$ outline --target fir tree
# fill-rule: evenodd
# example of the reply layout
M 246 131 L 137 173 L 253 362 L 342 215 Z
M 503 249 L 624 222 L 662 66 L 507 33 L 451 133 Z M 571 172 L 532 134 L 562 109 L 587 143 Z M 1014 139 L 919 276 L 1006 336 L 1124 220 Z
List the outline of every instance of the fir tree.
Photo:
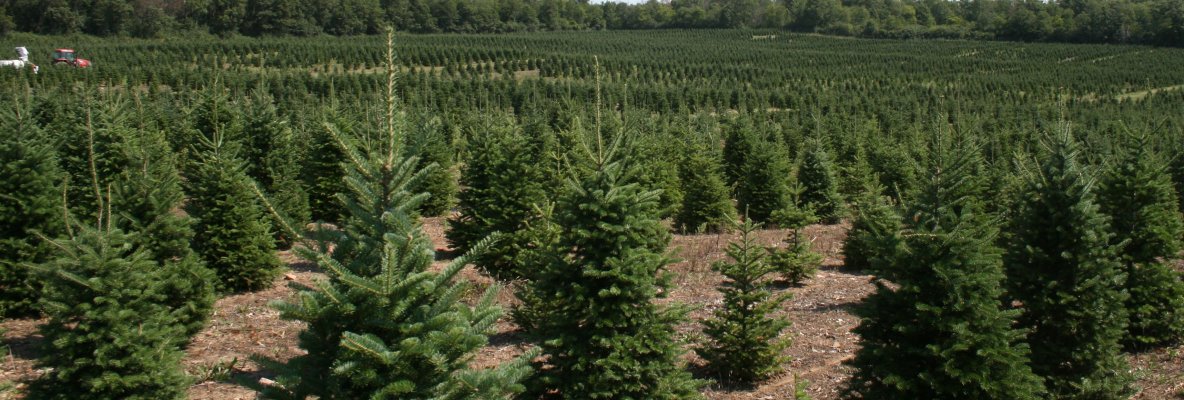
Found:
M 709 150 L 701 146 L 691 146 L 684 156 L 679 170 L 683 194 L 682 203 L 673 221 L 676 228 L 685 233 L 703 232 L 712 233 L 724 231 L 735 217 L 735 210 L 722 177 L 719 172 L 719 164 L 712 156 Z
M 305 138 L 291 127 L 286 119 L 280 116 L 271 96 L 265 85 L 252 90 L 244 115 L 242 145 L 239 156 L 245 161 L 247 175 L 267 192 L 278 212 L 286 217 L 288 221 L 273 221 L 272 228 L 281 246 L 289 245 L 292 238 L 284 237 L 280 223 L 286 223 L 300 228 L 312 220 L 308 195 L 300 179 L 302 172 L 302 163 L 305 159 Z
M 20 105 L 0 111 L 0 176 L 4 177 L 0 182 L 0 317 L 26 316 L 34 313 L 39 291 L 37 281 L 30 278 L 23 263 L 41 263 L 51 253 L 45 244 L 33 235 L 37 232 L 52 237 L 59 233 L 62 226 L 62 194 L 59 188 L 63 175 L 56 165 L 54 152 L 46 137 L 29 117 L 28 109 Z
M 1176 340 L 1184 333 L 1184 286 L 1178 274 L 1161 261 L 1175 258 L 1184 239 L 1184 223 L 1178 210 L 1178 200 L 1167 171 L 1167 165 L 1151 150 L 1146 137 L 1133 137 L 1125 145 L 1120 154 L 1103 176 L 1098 197 L 1101 211 L 1110 217 L 1116 243 L 1126 243 L 1120 253 L 1127 279 L 1126 290 L 1131 294 L 1125 306 L 1130 315 L 1124 345 L 1133 348 L 1158 345 Z
M 231 147 L 226 144 L 220 134 L 214 132 L 211 139 L 202 139 L 203 145 L 188 167 L 186 177 L 186 191 L 189 197 L 184 209 L 195 221 L 193 247 L 208 267 L 218 275 L 221 290 L 232 292 L 256 290 L 270 286 L 282 266 L 275 253 L 275 246 L 267 221 L 244 172 L 242 162 L 236 159 Z
M 467 189 L 459 194 L 459 215 L 449 221 L 448 240 L 457 251 L 467 251 L 477 243 L 495 232 L 502 233 L 501 239 L 476 260 L 478 267 L 499 278 L 514 278 L 522 275 L 517 255 L 529 244 L 522 233 L 534 207 L 546 201 L 545 177 L 538 148 L 524 135 L 512 127 L 512 121 L 503 121 L 473 138 L 469 149 L 471 157 L 462 170 L 461 183 Z
M 812 139 L 808 144 L 797 174 L 797 180 L 804 187 L 799 200 L 802 206 L 812 210 L 823 223 L 830 224 L 838 223 L 843 216 L 845 210 L 842 198 L 838 191 L 839 187 L 838 181 L 835 176 L 833 163 L 828 152 L 820 140 Z
M 418 158 L 420 163 L 419 169 L 426 169 L 428 174 L 413 188 L 414 192 L 424 192 L 429 193 L 430 197 L 424 201 L 419 211 L 426 216 L 442 216 L 448 214 L 456 202 L 457 188 L 457 183 L 452 170 L 453 165 L 449 138 L 445 136 L 441 120 L 437 118 L 428 118 L 422 123 L 416 124 L 409 137 L 408 153 Z M 437 166 L 428 170 L 427 166 L 433 164 Z
M 1099 210 L 1092 191 L 1094 180 L 1077 160 L 1079 149 L 1066 126 L 1047 140 L 1048 153 L 1040 159 L 1040 168 L 1029 176 L 1009 227 L 1005 257 L 1010 297 L 1022 304 L 1019 326 L 1030 331 L 1027 341 L 1032 349 L 1031 358 L 1033 371 L 1043 378 L 1051 396 L 1058 398 L 1089 399 L 1117 399 L 1132 395 L 1130 375 L 1119 344 L 1125 329 L 1127 317 L 1123 306 L 1128 297 L 1123 287 L 1125 281 L 1105 216 Z
M 546 253 L 543 264 L 534 266 L 531 298 L 536 299 L 535 310 L 542 315 L 529 333 L 539 344 L 542 354 L 531 382 L 531 396 L 571 398 L 639 398 L 655 399 L 698 398 L 697 385 L 678 360 L 680 351 L 671 328 L 682 319 L 681 313 L 654 304 L 653 300 L 669 286 L 664 271 L 670 261 L 664 254 L 670 235 L 657 218 L 658 193 L 644 190 L 629 178 L 630 159 L 614 160 L 620 141 L 601 146 L 598 139 L 595 146 L 587 146 L 594 170 L 571 180 L 555 206 L 555 223 L 564 228 Z
M 782 366 L 790 358 L 782 353 L 790 344 L 790 340 L 781 334 L 791 324 L 783 318 L 772 316 L 790 296 L 789 292 L 774 294 L 768 288 L 770 274 L 776 273 L 776 266 L 765 261 L 765 252 L 756 242 L 755 234 L 759 226 L 749 220 L 738 227 L 741 235 L 738 242 L 730 243 L 726 252 L 731 261 L 723 261 L 713 264 L 712 269 L 722 274 L 727 279 L 719 289 L 724 295 L 723 305 L 713 313 L 714 318 L 704 321 L 704 333 L 710 338 L 708 343 L 695 351 L 707 361 L 709 369 L 724 382 L 750 384 L 763 380 L 782 371 Z
M 329 134 L 327 129 L 309 129 L 309 144 L 306 163 L 302 176 L 303 184 L 307 191 L 311 221 L 333 223 L 340 223 L 344 212 L 336 197 L 346 190 L 343 182 L 345 172 L 342 163 L 345 155 L 337 143 Z M 331 124 L 339 130 L 348 133 L 353 131 L 352 122 L 342 116 L 336 105 L 324 112 L 327 119 L 326 124 Z
M 735 188 L 737 201 L 739 209 L 755 221 L 760 222 L 768 221 L 775 211 L 786 209 L 792 200 L 788 181 L 790 177 L 790 168 L 785 155 L 780 146 L 770 142 L 765 142 L 751 149 L 744 159 Z
M 930 143 L 930 154 L 923 175 L 929 177 L 915 185 L 905 230 L 889 233 L 896 245 L 873 280 L 877 289 L 854 310 L 862 321 L 853 331 L 860 335 L 861 347 L 849 364 L 857 369 L 846 389 L 847 397 L 867 399 L 1037 399 L 1045 393 L 1040 380 L 1028 366 L 1028 348 L 1022 343 L 1023 332 L 1012 327 L 1015 311 L 1001 309 L 1003 270 L 1000 251 L 992 244 L 997 233 L 979 200 L 981 185 L 974 173 L 977 149 L 967 143 L 950 143 L 950 136 L 936 131 Z
M 872 269 L 888 259 L 894 250 L 892 236 L 900 228 L 901 218 L 888 198 L 882 195 L 882 188 L 877 181 L 872 181 L 855 202 L 855 217 L 843 245 L 844 267 L 859 270 Z
M 152 261 L 150 254 L 134 244 L 136 238 L 118 230 L 104 231 L 88 227 L 79 227 L 71 240 L 52 243 L 59 249 L 58 257 L 38 268 L 45 283 L 40 304 L 49 320 L 39 330 L 45 338 L 38 365 L 48 371 L 29 386 L 29 399 L 183 399 L 189 381 L 179 366 L 184 352 L 178 347 L 185 336 L 183 325 L 177 323 L 169 307 L 164 304 L 169 296 L 160 265 Z
M 300 346 L 308 352 L 283 364 L 266 362 L 279 370 L 278 385 L 262 388 L 264 398 L 379 399 L 430 398 L 446 399 L 502 399 L 522 389 L 518 381 L 530 371 L 524 358 L 495 369 L 471 369 L 468 364 L 475 352 L 487 344 L 487 335 L 501 312 L 493 304 L 498 288 L 493 286 L 471 307 L 460 300 L 470 286 L 455 279 L 470 257 L 460 256 L 438 272 L 428 271 L 434 259 L 432 244 L 416 221 L 416 211 L 427 195 L 407 191 L 425 174 L 414 157 L 406 157 L 396 126 L 393 94 L 394 69 L 390 51 L 392 36 L 388 36 L 388 96 L 385 128 L 367 148 L 358 139 L 330 127 L 330 132 L 348 156 L 347 190 L 338 197 L 350 215 L 340 231 L 318 230 L 319 239 L 308 243 L 313 247 L 299 247 L 301 255 L 316 262 L 329 278 L 301 291 L 297 302 L 275 304 L 284 319 L 305 321 L 308 327 L 300 335 Z M 477 243 L 473 249 L 482 250 L 488 243 Z

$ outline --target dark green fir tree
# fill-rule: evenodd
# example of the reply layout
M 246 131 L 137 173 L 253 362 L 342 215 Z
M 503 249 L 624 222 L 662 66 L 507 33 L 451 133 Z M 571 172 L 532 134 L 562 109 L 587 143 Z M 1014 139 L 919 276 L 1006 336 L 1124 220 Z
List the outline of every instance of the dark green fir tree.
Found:
M 471 306 L 461 300 L 474 289 L 456 275 L 471 258 L 462 255 L 439 270 L 430 269 L 435 256 L 431 242 L 417 222 L 417 209 L 428 194 L 408 192 L 425 174 L 414 157 L 407 157 L 395 121 L 393 48 L 393 34 L 388 36 L 388 96 L 384 129 L 374 129 L 370 146 L 363 146 L 360 139 L 329 127 L 330 134 L 348 156 L 346 183 L 348 190 L 338 197 L 349 214 L 340 230 L 320 230 L 297 250 L 324 270 L 328 278 L 301 290 L 296 301 L 275 303 L 284 319 L 307 322 L 307 327 L 300 335 L 299 345 L 308 352 L 284 363 L 264 362 L 279 371 L 276 385 L 261 388 L 264 399 L 304 399 L 314 396 L 320 399 L 504 399 L 523 389 L 519 381 L 531 371 L 525 357 L 496 368 L 476 369 L 468 366 L 477 351 L 487 344 L 489 332 L 501 313 L 494 303 L 498 287 L 491 287 Z M 472 246 L 477 252 L 487 247 L 488 241 Z
M 513 121 L 488 121 L 489 128 L 471 139 L 469 150 L 471 157 L 462 170 L 460 182 L 466 189 L 460 193 L 458 205 L 459 215 L 449 221 L 449 230 L 446 235 L 455 250 L 465 252 L 496 231 L 501 237 L 493 246 L 476 259 L 476 265 L 496 277 L 510 279 L 523 275 L 518 255 L 529 245 L 523 231 L 535 207 L 548 201 L 545 185 L 546 177 L 543 168 L 541 149 L 515 127 Z
M 875 266 L 887 261 L 895 250 L 896 241 L 892 238 L 901 226 L 901 218 L 891 200 L 882 194 L 884 190 L 877 180 L 872 180 L 860 195 L 856 199 L 854 206 L 855 212 L 851 227 L 844 242 L 843 251 L 845 268 L 857 270 L 874 270 Z
M 185 211 L 195 220 L 192 246 L 209 268 L 218 275 L 220 289 L 227 292 L 242 292 L 270 287 L 282 266 L 275 252 L 275 243 L 269 228 L 269 222 L 244 171 L 243 163 L 236 158 L 233 145 L 227 144 L 219 133 L 214 132 L 209 139 L 200 138 L 201 145 L 197 147 L 187 167 L 185 184 L 188 200 L 185 204 Z
M 861 324 L 852 331 L 859 335 L 861 347 L 848 364 L 856 369 L 844 392 L 849 399 L 1040 399 L 1045 392 L 1040 379 L 1028 365 L 1028 348 L 1023 342 L 1023 331 L 1012 327 L 1016 311 L 1002 309 L 1003 279 L 1001 251 L 993 244 L 998 231 L 982 208 L 981 183 L 973 172 L 978 148 L 965 142 L 954 143 L 950 136 L 938 131 L 930 141 L 930 154 L 920 176 L 928 177 L 912 186 L 907 222 L 902 230 L 889 233 L 896 245 L 877 271 L 874 283 L 877 289 L 855 309 Z
M 800 206 L 811 209 L 821 222 L 828 224 L 838 223 L 845 213 L 845 209 L 842 196 L 839 192 L 839 182 L 835 174 L 835 167 L 830 155 L 822 141 L 818 139 L 813 139 L 808 142 L 800 165 L 797 172 L 797 179 L 803 190 L 798 199 Z
M 1129 348 L 1140 348 L 1164 344 L 1179 340 L 1184 332 L 1184 286 L 1177 271 L 1165 263 L 1177 256 L 1184 238 L 1184 222 L 1178 209 L 1178 199 L 1167 170 L 1168 166 L 1152 148 L 1146 136 L 1127 138 L 1118 156 L 1103 175 L 1098 198 L 1102 212 L 1110 217 L 1112 230 L 1116 236 L 1114 242 L 1125 244 L 1119 254 L 1127 277 L 1126 289 L 1130 295 L 1126 307 L 1129 314 L 1129 323 L 1123 342 Z
M 1064 126 L 1045 140 L 1047 152 L 1040 157 L 1038 170 L 1031 172 L 1017 202 L 1006 239 L 1005 261 L 1009 296 L 1022 307 L 1019 326 L 1030 331 L 1027 340 L 1032 350 L 1031 357 L 1033 371 L 1044 379 L 1050 396 L 1063 399 L 1117 399 L 1129 397 L 1133 392 L 1127 363 L 1121 354 L 1120 341 L 1125 331 L 1127 316 L 1124 306 L 1128 296 L 1124 289 L 1125 278 L 1106 216 L 1100 212 L 1093 191 L 1095 179 L 1078 161 L 1080 150 L 1068 127 Z
M 0 112 L 0 176 L 4 177 L 0 182 L 0 318 L 34 315 L 39 291 L 37 280 L 29 278 L 25 263 L 39 263 L 45 261 L 52 251 L 47 244 L 36 237 L 37 233 L 52 237 L 61 232 L 63 211 L 62 193 L 59 187 L 64 176 L 56 164 L 52 143 L 31 118 L 27 106 L 19 105 L 15 108 L 6 108 Z
M 704 322 L 704 332 L 709 341 L 695 350 L 707 363 L 707 367 L 720 381 L 750 385 L 780 373 L 789 358 L 783 352 L 791 343 L 788 337 L 781 335 L 791 325 L 785 318 L 773 315 L 791 295 L 788 291 L 777 294 L 770 291 L 771 275 L 777 273 L 776 266 L 765 261 L 766 251 L 756 242 L 756 234 L 759 226 L 750 221 L 745 221 L 739 228 L 740 236 L 739 241 L 730 243 L 726 252 L 731 261 L 716 262 L 711 268 L 727 278 L 719 289 L 723 294 L 723 305 L 713 313 L 713 318 Z
M 774 212 L 786 209 L 792 200 L 792 195 L 789 184 L 791 173 L 786 154 L 780 146 L 773 142 L 763 142 L 753 148 L 745 155 L 735 186 L 735 194 L 739 210 L 753 220 L 757 222 L 769 221 Z
M 117 229 L 109 230 L 78 226 L 68 240 L 52 241 L 58 256 L 37 268 L 45 285 L 42 293 L 41 306 L 49 321 L 38 329 L 45 339 L 38 364 L 46 373 L 30 384 L 27 394 L 29 399 L 143 399 L 184 399 L 189 381 L 179 365 L 184 353 L 178 345 L 184 342 L 185 328 L 175 320 L 171 309 L 165 304 L 169 296 L 164 280 L 163 270 L 147 251 L 134 244 L 136 238 Z
M 711 149 L 700 145 L 690 145 L 683 158 L 679 171 L 683 194 L 682 203 L 673 220 L 676 229 L 685 233 L 714 233 L 726 230 L 735 218 L 735 208 L 729 195 L 728 189 L 720 173 L 720 163 L 713 157 Z
M 562 230 L 538 265 L 532 265 L 531 297 L 535 302 L 533 309 L 542 315 L 528 334 L 537 341 L 542 353 L 530 383 L 530 397 L 560 398 L 669 399 L 698 398 L 697 383 L 684 368 L 679 358 L 682 352 L 673 335 L 673 328 L 682 318 L 683 313 L 654 303 L 654 299 L 667 291 L 669 278 L 664 270 L 671 261 L 665 254 L 670 235 L 657 218 L 659 193 L 643 189 L 629 178 L 630 159 L 618 159 L 619 139 L 607 143 L 594 139 L 596 144 L 583 146 L 587 151 L 592 169 L 571 180 L 555 206 L 554 221 Z
M 419 168 L 427 171 L 423 179 L 412 190 L 417 193 L 422 192 L 427 193 L 431 196 L 423 202 L 419 211 L 422 215 L 431 217 L 448 215 L 457 201 L 457 180 L 453 173 L 452 147 L 441 120 L 437 117 L 424 117 L 425 121 L 413 125 L 408 140 L 407 152 L 419 159 L 420 164 Z M 426 167 L 433 164 L 437 166 L 429 169 Z

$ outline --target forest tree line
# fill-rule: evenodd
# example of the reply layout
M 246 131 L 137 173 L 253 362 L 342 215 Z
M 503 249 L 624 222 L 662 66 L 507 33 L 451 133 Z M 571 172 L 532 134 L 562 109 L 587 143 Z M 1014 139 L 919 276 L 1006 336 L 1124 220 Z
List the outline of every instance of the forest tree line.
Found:
M 82 33 L 100 36 L 160 37 L 181 32 L 206 32 L 217 35 L 276 36 L 347 35 L 378 34 L 386 25 L 412 33 L 493 33 L 527 31 L 692 28 L 761 28 L 878 38 L 959 38 L 1102 43 L 1138 43 L 1177 46 L 1184 44 L 1184 0 L 912 0 L 690 0 L 652 1 L 636 5 L 614 2 L 593 4 L 583 0 L 116 0 L 12 0 L 0 4 L 0 34 L 17 31 L 44 34 Z

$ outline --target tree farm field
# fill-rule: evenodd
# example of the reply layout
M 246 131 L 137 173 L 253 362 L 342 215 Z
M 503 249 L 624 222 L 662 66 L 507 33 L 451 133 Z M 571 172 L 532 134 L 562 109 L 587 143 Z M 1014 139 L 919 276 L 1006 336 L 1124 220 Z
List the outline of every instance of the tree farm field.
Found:
M 162 39 L 39 36 L 14 32 L 3 40 L 28 47 L 35 58 L 67 43 L 94 65 L 88 69 L 44 65 L 39 72 L 0 70 L 0 97 L 16 107 L 0 112 L 0 399 L 26 399 L 67 368 L 49 338 L 72 334 L 83 324 L 126 313 L 72 315 L 113 276 L 79 261 L 89 256 L 138 272 L 130 265 L 157 265 L 126 278 L 151 288 L 118 293 L 157 293 L 128 303 L 151 315 L 135 330 L 164 328 L 152 338 L 173 351 L 167 359 L 189 399 L 252 399 L 289 378 L 281 368 L 309 354 L 300 337 L 312 325 L 294 308 L 324 285 L 345 285 L 387 275 L 333 257 L 395 257 L 380 251 L 367 253 L 375 242 L 424 250 L 405 279 L 454 275 L 424 295 L 445 286 L 459 290 L 457 310 L 502 310 L 489 322 L 472 316 L 472 323 L 488 322 L 487 342 L 456 358 L 466 369 L 513 375 L 502 370 L 533 363 L 555 369 L 532 336 L 558 308 L 541 282 L 573 283 L 561 266 L 595 257 L 574 244 L 607 231 L 631 259 L 655 263 L 648 275 L 619 281 L 603 293 L 637 289 L 660 315 L 673 346 L 668 365 L 701 382 L 693 390 L 708 399 L 840 399 L 870 367 L 856 359 L 873 329 L 873 302 L 899 294 L 934 295 L 934 287 L 915 283 L 948 272 L 924 263 L 950 262 L 986 272 L 951 284 L 975 282 L 1013 342 L 1021 346 L 1030 300 L 1015 286 L 1043 200 L 1069 198 L 1124 293 L 1156 298 L 1152 311 L 1120 316 L 1151 324 L 1149 314 L 1169 315 L 1175 329 L 1108 338 L 1130 399 L 1169 399 L 1184 396 L 1184 49 L 1138 46 L 941 40 L 863 40 L 765 30 L 607 31 L 278 38 L 169 37 Z M 723 271 L 737 253 L 729 246 L 749 238 L 765 262 L 792 266 L 759 278 L 753 290 L 777 300 L 765 317 L 787 321 L 772 366 L 751 384 L 727 381 L 700 349 L 720 343 L 710 322 L 734 307 L 724 291 L 736 286 L 736 272 Z M 1163 291 L 1127 287 L 1127 278 L 1155 265 Z M 748 237 L 731 222 L 744 218 L 762 224 Z M 1119 205 L 1159 202 L 1125 214 Z M 1064 181 L 1070 196 L 1047 194 Z M 619 282 L 645 282 L 645 287 L 621 289 Z

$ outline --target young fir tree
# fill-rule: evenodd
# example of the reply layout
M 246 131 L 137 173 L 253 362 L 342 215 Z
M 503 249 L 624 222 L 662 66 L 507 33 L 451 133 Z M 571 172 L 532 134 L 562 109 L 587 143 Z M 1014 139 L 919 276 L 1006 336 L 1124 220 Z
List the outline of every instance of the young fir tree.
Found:
M 536 339 L 542 354 L 530 384 L 530 397 L 670 399 L 698 398 L 697 384 L 678 360 L 681 352 L 671 329 L 683 318 L 682 313 L 653 304 L 654 299 L 667 290 L 669 280 L 664 271 L 670 260 L 664 254 L 670 235 L 657 218 L 659 193 L 644 190 L 630 178 L 630 158 L 616 159 L 620 139 L 602 145 L 597 124 L 596 145 L 587 147 L 592 170 L 572 179 L 555 206 L 554 220 L 563 230 L 546 251 L 541 264 L 533 266 L 530 298 L 534 300 L 533 310 L 541 314 L 529 335 Z
M 682 203 L 674 217 L 673 223 L 680 232 L 689 233 L 703 232 L 712 233 L 724 231 L 735 217 L 735 208 L 729 196 L 728 190 L 719 171 L 719 164 L 714 158 L 710 150 L 704 146 L 691 145 L 684 156 L 679 169 L 683 195 Z
M 82 226 L 76 227 L 69 240 L 51 242 L 57 249 L 57 257 L 37 268 L 44 283 L 41 305 L 49 321 L 38 329 L 45 339 L 38 366 L 49 371 L 30 384 L 27 394 L 29 399 L 183 399 L 189 382 L 179 365 L 184 353 L 178 345 L 185 341 L 184 327 L 176 321 L 170 308 L 165 305 L 169 297 L 162 268 L 147 251 L 134 244 L 136 237 L 107 227 L 103 230 Z
M 1151 148 L 1145 136 L 1129 139 L 1102 178 L 1098 199 L 1102 213 L 1109 215 L 1116 243 L 1126 243 L 1119 254 L 1127 277 L 1126 291 L 1131 295 L 1126 304 L 1129 315 L 1129 324 L 1123 342 L 1129 349 L 1168 343 L 1179 339 L 1184 332 L 1184 286 L 1178 273 L 1163 262 L 1175 258 L 1184 239 L 1184 222 L 1178 209 L 1178 200 L 1167 171 L 1167 165 Z
M 339 196 L 349 213 L 342 230 L 318 230 L 319 240 L 309 242 L 311 247 L 299 247 L 301 255 L 316 262 L 329 278 L 302 289 L 295 303 L 275 303 L 283 318 L 307 322 L 307 328 L 300 335 L 300 347 L 308 352 L 283 363 L 267 362 L 280 372 L 276 385 L 263 388 L 263 398 L 304 399 L 314 395 L 320 399 L 503 399 L 523 389 L 518 381 L 531 371 L 525 357 L 495 369 L 472 369 L 468 364 L 476 352 L 487 344 L 489 332 L 501 313 L 494 303 L 498 287 L 492 287 L 471 307 L 460 300 L 471 288 L 456 277 L 470 257 L 460 256 L 438 272 L 428 271 L 434 259 L 433 246 L 416 221 L 416 210 L 427 195 L 407 191 L 426 171 L 417 169 L 417 158 L 406 156 L 395 124 L 393 63 L 388 35 L 388 95 L 385 126 L 369 147 L 363 147 L 359 139 L 329 128 L 348 157 L 347 191 Z M 478 244 L 474 250 L 482 250 L 488 243 Z
M 799 199 L 801 206 L 812 210 L 822 223 L 835 224 L 843 217 L 845 209 L 842 196 L 838 193 L 839 184 L 834 172 L 834 167 L 830 156 L 820 139 L 812 139 L 808 144 L 797 172 L 797 180 L 802 185 L 803 189 Z
M 450 228 L 446 235 L 453 248 L 464 252 L 497 231 L 502 235 L 496 243 L 476 260 L 477 266 L 498 278 L 516 278 L 523 274 L 517 255 L 529 244 L 523 232 L 534 207 L 547 201 L 546 183 L 540 150 L 530 139 L 514 128 L 512 121 L 500 121 L 472 139 L 469 149 L 471 157 L 462 170 L 460 183 L 467 189 L 459 194 L 459 215 L 449 221 Z
M 336 224 L 342 221 L 344 210 L 338 202 L 338 195 L 346 190 L 343 182 L 345 173 L 342 161 L 345 156 L 343 151 L 325 128 L 308 129 L 309 139 L 307 157 L 302 176 L 303 184 L 307 191 L 311 221 Z M 352 122 L 344 117 L 337 104 L 332 104 L 324 113 L 326 119 L 325 123 L 335 126 L 339 130 L 351 134 L 353 130 Z
M 861 347 L 849 364 L 857 369 L 845 390 L 848 397 L 867 399 L 1039 399 L 1045 392 L 1040 379 L 1028 366 L 1028 348 L 1022 342 L 1024 333 L 1011 325 L 1017 312 L 1001 308 L 1004 275 L 1000 251 L 993 244 L 997 232 L 981 204 L 981 184 L 973 172 L 978 150 L 968 143 L 950 143 L 950 136 L 937 132 L 931 140 L 929 157 L 922 175 L 928 178 L 913 186 L 906 225 L 902 231 L 890 233 L 897 245 L 877 272 L 874 291 L 854 311 L 862 320 L 853 331 L 860 335 Z
M 438 117 L 432 117 L 421 123 L 415 124 L 408 138 L 408 153 L 418 158 L 420 163 L 419 168 L 427 171 L 426 175 L 412 190 L 417 193 L 423 192 L 431 195 L 422 204 L 419 211 L 425 216 L 443 216 L 449 213 L 455 203 L 458 189 L 456 178 L 453 174 L 452 148 L 441 121 Z M 433 164 L 437 166 L 428 170 L 427 166 Z
M 1078 161 L 1078 145 L 1065 126 L 1047 140 L 1048 153 L 1040 159 L 1040 168 L 1029 176 L 1015 210 L 1006 239 L 1005 262 L 1009 295 L 1022 306 L 1019 326 L 1030 331 L 1027 340 L 1032 350 L 1031 363 L 1033 371 L 1044 379 L 1050 395 L 1056 398 L 1091 399 L 1117 399 L 1132 395 L 1131 378 L 1119 342 L 1124 333 L 1127 319 L 1124 304 L 1128 297 L 1123 287 L 1125 281 L 1106 218 L 1099 210 L 1092 190 L 1095 181 Z
M 189 199 L 185 205 L 185 210 L 195 221 L 192 246 L 210 269 L 214 270 L 220 280 L 220 289 L 230 292 L 241 292 L 261 289 L 270 286 L 282 265 L 275 253 L 275 244 L 265 215 L 245 174 L 242 162 L 235 158 L 234 147 L 226 144 L 219 133 L 214 132 L 210 139 L 201 138 L 202 146 L 194 149 L 196 153 L 188 165 L 185 184 Z
M 775 295 L 768 287 L 770 275 L 776 272 L 776 266 L 765 261 L 766 252 L 756 241 L 755 234 L 760 226 L 750 221 L 746 221 L 739 226 L 740 236 L 739 241 L 730 243 L 726 252 L 731 261 L 721 261 L 713 264 L 712 269 L 722 274 L 727 279 L 719 289 L 724 295 L 723 306 L 714 311 L 713 318 L 704 322 L 704 333 L 710 338 L 707 344 L 694 350 L 708 363 L 708 367 L 720 380 L 731 383 L 752 384 L 782 372 L 782 366 L 790 358 L 782 353 L 792 342 L 781 334 L 790 324 L 785 318 L 772 316 L 790 296 L 790 292 Z
M 735 187 L 737 203 L 740 211 L 746 213 L 748 217 L 757 222 L 769 221 L 775 211 L 786 209 L 792 200 L 788 181 L 790 177 L 790 167 L 786 157 L 780 146 L 772 142 L 764 142 L 751 149 L 744 158 Z
M 29 277 L 25 263 L 41 263 L 51 252 L 46 243 L 34 237 L 36 232 L 53 237 L 61 231 L 62 193 L 59 188 L 63 175 L 57 166 L 53 149 L 47 137 L 29 117 L 28 108 L 18 105 L 16 109 L 6 108 L 0 112 L 0 177 L 0 239 L 0 318 L 34 315 L 39 291 L 37 281 Z

